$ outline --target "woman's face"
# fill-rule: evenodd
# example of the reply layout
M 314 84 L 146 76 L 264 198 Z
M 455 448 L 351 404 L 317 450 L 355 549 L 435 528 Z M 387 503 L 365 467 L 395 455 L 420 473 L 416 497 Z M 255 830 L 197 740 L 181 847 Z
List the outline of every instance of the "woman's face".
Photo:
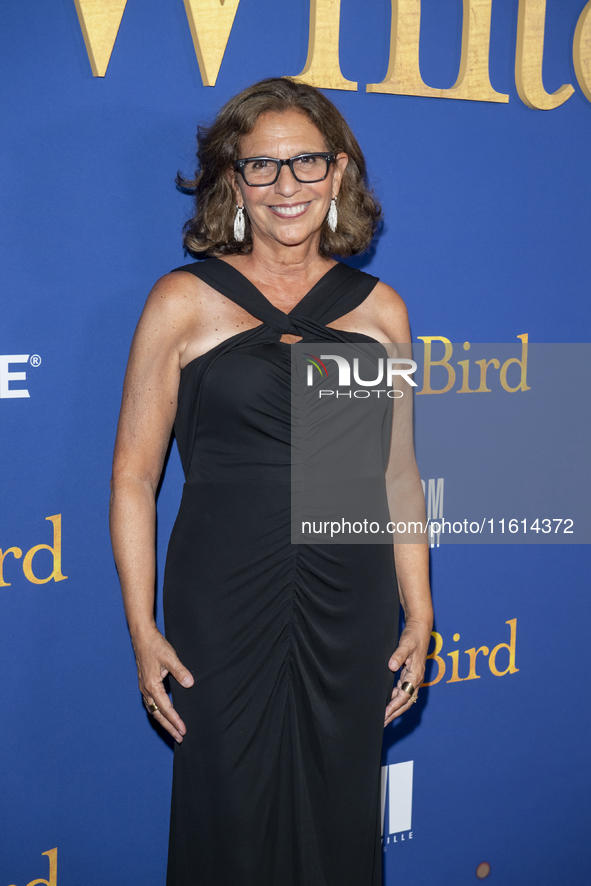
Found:
M 236 174 L 233 183 L 238 205 L 243 205 L 250 221 L 254 241 L 259 238 L 271 245 L 295 246 L 304 243 L 315 236 L 319 238 L 320 229 L 329 209 L 331 199 L 338 194 L 342 176 L 348 160 L 347 155 L 341 152 L 330 166 L 326 179 L 313 183 L 298 182 L 287 165 L 283 166 L 275 184 L 262 187 L 249 187 L 240 174 Z M 241 140 L 240 158 L 263 157 L 286 159 L 305 153 L 328 151 L 323 136 L 304 113 L 292 110 L 284 113 L 267 112 L 259 117 L 253 131 Z

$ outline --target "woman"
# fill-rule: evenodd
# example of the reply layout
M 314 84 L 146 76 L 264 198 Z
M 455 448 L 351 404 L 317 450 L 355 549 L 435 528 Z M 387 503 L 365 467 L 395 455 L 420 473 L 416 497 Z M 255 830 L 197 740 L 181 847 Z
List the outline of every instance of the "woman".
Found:
M 368 247 L 380 210 L 364 184 L 364 156 L 340 112 L 316 89 L 281 77 L 256 84 L 229 101 L 210 128 L 199 133 L 199 168 L 195 183 L 196 214 L 185 227 L 185 244 L 190 253 L 211 257 L 163 276 L 151 290 L 132 343 L 114 458 L 111 513 L 112 539 L 145 705 L 176 741 L 167 886 L 377 886 L 381 881 L 379 782 L 382 727 L 411 707 L 422 680 L 432 622 L 426 544 L 381 546 L 290 544 L 290 346 L 295 342 L 411 342 L 406 312 L 402 299 L 388 286 L 333 260 L 332 255 L 351 255 Z M 155 497 L 173 425 L 187 481 L 169 547 L 164 586 L 166 640 L 154 622 L 154 547 Z M 397 649 L 399 590 L 407 621 Z M 170 673 L 173 706 L 161 681 Z M 421 488 L 415 465 L 410 482 Z M 392 674 L 403 667 L 396 687 Z

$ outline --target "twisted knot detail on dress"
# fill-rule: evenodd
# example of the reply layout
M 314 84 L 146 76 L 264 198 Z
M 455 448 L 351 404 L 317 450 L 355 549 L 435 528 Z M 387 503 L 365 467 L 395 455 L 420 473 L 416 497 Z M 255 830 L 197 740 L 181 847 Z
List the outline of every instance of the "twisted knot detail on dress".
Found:
M 194 462 L 195 444 L 206 380 L 209 375 L 216 372 L 219 360 L 233 353 L 253 354 L 251 349 L 259 345 L 274 344 L 286 353 L 280 353 L 270 348 L 265 352 L 267 360 L 274 360 L 277 370 L 282 364 L 290 374 L 288 344 L 280 342 L 281 335 L 288 334 L 300 336 L 304 342 L 332 341 L 339 342 L 374 342 L 372 338 L 360 333 L 346 332 L 328 327 L 327 323 L 333 322 L 359 306 L 374 288 L 379 279 L 342 264 L 335 264 L 287 314 L 276 307 L 240 272 L 226 262 L 214 257 L 175 269 L 191 273 L 262 322 L 260 325 L 227 338 L 209 351 L 193 360 L 184 367 L 181 373 L 175 431 L 186 479 L 191 481 Z M 282 396 L 281 391 L 289 390 L 289 382 L 276 391 L 276 396 Z M 266 383 L 257 376 L 252 386 Z

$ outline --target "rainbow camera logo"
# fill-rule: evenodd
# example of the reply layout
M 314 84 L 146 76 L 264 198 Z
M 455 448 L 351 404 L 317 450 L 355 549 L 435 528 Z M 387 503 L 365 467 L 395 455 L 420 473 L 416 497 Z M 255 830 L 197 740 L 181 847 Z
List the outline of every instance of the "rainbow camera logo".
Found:
M 306 353 L 306 362 L 308 363 L 307 372 L 307 386 L 313 386 L 313 372 L 315 367 L 320 373 L 321 379 L 328 377 L 328 371 L 322 360 L 318 357 L 312 354 Z

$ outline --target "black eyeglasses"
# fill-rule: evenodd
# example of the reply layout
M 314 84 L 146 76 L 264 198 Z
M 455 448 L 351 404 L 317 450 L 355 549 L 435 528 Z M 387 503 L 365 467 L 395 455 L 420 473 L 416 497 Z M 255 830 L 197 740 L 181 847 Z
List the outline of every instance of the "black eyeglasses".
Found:
M 272 185 L 276 182 L 284 165 L 288 165 L 295 179 L 301 183 L 311 183 L 324 180 L 327 176 L 330 165 L 335 159 L 335 153 L 306 153 L 287 159 L 279 159 L 264 157 L 256 157 L 240 159 L 235 162 L 234 167 L 242 176 L 247 185 L 257 187 Z

